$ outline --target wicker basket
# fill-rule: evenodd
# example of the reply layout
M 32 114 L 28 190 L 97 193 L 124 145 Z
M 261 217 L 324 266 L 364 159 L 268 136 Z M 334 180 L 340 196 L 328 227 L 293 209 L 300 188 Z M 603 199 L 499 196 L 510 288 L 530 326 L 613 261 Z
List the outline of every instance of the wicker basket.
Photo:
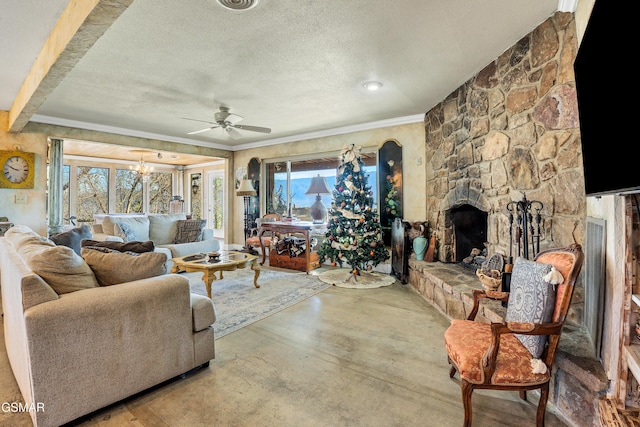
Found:
M 486 275 L 480 269 L 476 270 L 476 275 L 481 282 L 485 290 L 494 291 L 499 291 L 501 287 L 502 282 L 501 273 L 499 270 L 490 270 L 498 273 L 498 278 L 496 278 Z

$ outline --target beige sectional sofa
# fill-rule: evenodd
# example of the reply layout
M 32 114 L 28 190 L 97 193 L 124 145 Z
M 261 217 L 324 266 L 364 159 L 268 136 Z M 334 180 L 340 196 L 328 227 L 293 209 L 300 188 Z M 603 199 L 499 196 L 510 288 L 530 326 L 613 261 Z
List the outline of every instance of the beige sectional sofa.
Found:
M 66 246 L 56 246 L 49 239 L 39 236 L 27 227 L 16 225 L 0 238 L 0 279 L 6 348 L 12 369 L 35 426 L 59 426 L 200 366 L 207 366 L 215 354 L 214 334 L 215 310 L 210 298 L 190 293 L 189 281 L 180 275 L 164 274 L 109 286 L 101 286 L 89 266 L 82 257 Z M 155 259 L 162 254 L 147 252 L 144 256 Z

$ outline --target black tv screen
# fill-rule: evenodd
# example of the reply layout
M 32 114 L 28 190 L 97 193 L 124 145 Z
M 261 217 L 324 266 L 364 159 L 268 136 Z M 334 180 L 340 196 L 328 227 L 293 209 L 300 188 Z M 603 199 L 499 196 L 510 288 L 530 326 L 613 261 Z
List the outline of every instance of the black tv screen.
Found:
M 632 147 L 635 145 L 638 132 L 635 112 L 633 106 L 637 100 L 636 78 L 632 78 L 631 73 L 635 68 L 629 58 L 634 55 L 635 49 L 631 44 L 631 38 L 622 32 L 634 27 L 631 18 L 632 14 L 616 8 L 616 2 L 597 0 L 595 4 L 586 28 L 574 65 L 576 87 L 578 104 L 586 195 L 591 196 L 640 192 L 640 158 Z

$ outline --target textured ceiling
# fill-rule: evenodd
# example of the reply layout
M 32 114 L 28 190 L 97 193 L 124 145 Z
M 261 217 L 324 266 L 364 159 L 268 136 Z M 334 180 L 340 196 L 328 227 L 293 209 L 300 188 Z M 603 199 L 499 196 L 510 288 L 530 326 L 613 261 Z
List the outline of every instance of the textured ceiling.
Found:
M 555 12 L 559 0 L 324 0 L 320 1 L 260 0 L 255 8 L 242 12 L 226 10 L 214 0 L 134 0 L 50 93 L 36 111 L 32 121 L 146 137 L 233 150 L 294 140 L 299 137 L 335 133 L 340 129 L 360 129 L 380 123 L 418 122 L 424 113 Z M 0 110 L 8 110 L 41 46 L 67 3 L 63 0 L 1 0 L 3 12 L 0 16 L 0 82 Z M 210 121 L 220 105 L 245 118 L 239 123 L 272 128 L 271 134 L 242 131 L 242 139 L 234 140 L 220 129 L 187 135 L 208 125 L 190 119 Z M 368 93 L 362 85 L 367 79 L 383 82 L 382 90 Z

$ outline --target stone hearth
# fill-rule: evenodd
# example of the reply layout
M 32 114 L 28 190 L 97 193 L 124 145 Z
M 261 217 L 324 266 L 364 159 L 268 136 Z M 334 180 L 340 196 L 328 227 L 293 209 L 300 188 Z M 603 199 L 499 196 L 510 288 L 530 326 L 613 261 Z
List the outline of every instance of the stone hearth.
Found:
M 565 324 L 556 358 L 548 403 L 556 408 L 559 416 L 563 416 L 572 425 L 586 426 L 597 425 L 598 415 L 598 398 L 606 391 L 608 384 L 607 377 L 600 363 L 593 357 L 588 357 L 593 351 L 583 329 L 567 320 Z M 421 261 L 411 258 L 409 262 L 409 284 L 427 301 L 433 305 L 449 318 L 465 319 L 473 306 L 472 291 L 481 288 L 481 284 L 475 276 L 474 272 L 457 264 L 436 262 L 432 263 Z M 498 301 L 486 301 L 477 315 L 476 320 L 487 322 L 502 322 L 507 311 Z

